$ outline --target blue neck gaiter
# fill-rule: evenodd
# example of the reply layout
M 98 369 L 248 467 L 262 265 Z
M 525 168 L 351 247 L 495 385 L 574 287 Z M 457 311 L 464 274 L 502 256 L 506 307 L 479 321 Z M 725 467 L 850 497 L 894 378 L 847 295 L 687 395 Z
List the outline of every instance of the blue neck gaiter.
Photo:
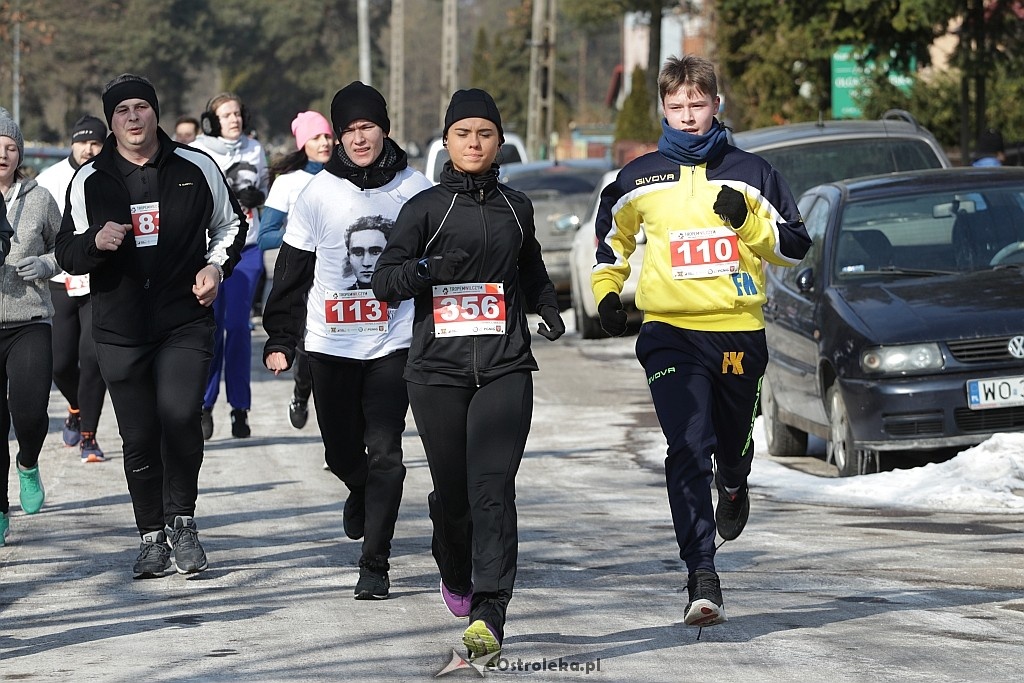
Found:
M 324 166 L 324 162 L 319 162 L 308 160 L 303 170 L 313 175 L 317 174 Z
M 661 154 L 672 161 L 687 166 L 694 166 L 704 163 L 717 156 L 728 142 L 726 130 L 716 118 L 713 122 L 711 129 L 703 135 L 695 135 L 671 128 L 664 117 L 661 122 L 663 132 L 658 143 L 658 149 Z

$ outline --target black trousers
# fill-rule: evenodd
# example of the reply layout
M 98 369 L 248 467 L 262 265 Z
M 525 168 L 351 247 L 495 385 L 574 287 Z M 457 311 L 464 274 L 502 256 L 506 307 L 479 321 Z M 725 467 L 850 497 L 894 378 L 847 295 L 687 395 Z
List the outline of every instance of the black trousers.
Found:
M 761 384 L 768 357 L 764 331 L 740 332 L 708 332 L 680 329 L 664 323 L 653 322 L 642 325 L 636 344 L 636 354 L 646 373 L 655 409 L 668 445 L 665 466 L 668 497 L 681 558 L 690 573 L 699 569 L 714 570 L 716 528 L 711 490 L 713 480 L 712 453 L 721 478 L 726 486 L 737 487 L 744 485 L 750 472 L 754 448 L 752 433 Z
M 427 497 L 433 526 L 432 551 L 443 581 L 452 590 L 463 594 L 473 587 L 470 621 L 483 619 L 502 636 L 508 602 L 512 595 L 517 566 L 518 545 L 515 482 L 531 426 L 533 405 L 533 380 L 530 371 L 507 374 L 479 388 L 409 384 L 409 397 L 429 465 L 434 491 Z
M 5 474 L 5 482 L 0 493 L 0 512 L 9 513 L 9 505 L 7 480 L 11 466 L 8 436 L 12 422 L 18 446 L 17 462 L 26 468 L 35 467 L 48 430 L 48 406 L 52 371 L 51 326 L 47 323 L 32 323 L 26 325 L 0 330 L 0 432 L 4 437 L 0 446 L 0 466 Z
M 125 473 L 140 534 L 162 529 L 173 522 L 174 516 L 194 516 L 198 492 L 198 479 L 203 457 L 203 440 L 200 410 L 212 355 L 214 327 L 212 321 L 203 320 L 177 329 L 158 342 L 130 347 L 96 343 L 100 367 L 110 395 L 123 443 Z
M 96 433 L 103 406 L 106 387 L 101 375 L 92 336 L 91 311 L 91 295 L 70 297 L 63 284 L 51 281 L 49 286 L 55 313 L 53 319 L 53 381 L 71 408 L 81 411 L 81 431 Z
M 407 349 L 371 360 L 355 360 L 318 353 L 308 353 L 315 408 L 325 449 L 325 460 L 334 474 L 351 490 L 365 488 L 365 523 L 360 567 L 386 571 L 403 491 L 406 469 L 402 462 L 402 438 L 409 403 L 403 373 L 407 360 Z

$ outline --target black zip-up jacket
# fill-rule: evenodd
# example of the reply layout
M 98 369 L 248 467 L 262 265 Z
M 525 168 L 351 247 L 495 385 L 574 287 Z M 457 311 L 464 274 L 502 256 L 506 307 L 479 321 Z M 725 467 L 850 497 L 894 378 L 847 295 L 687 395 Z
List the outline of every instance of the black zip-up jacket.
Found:
M 531 350 L 531 334 L 526 321 L 527 312 L 537 313 L 548 305 L 557 309 L 557 295 L 543 263 L 540 245 L 536 238 L 532 203 L 525 195 L 497 182 L 495 166 L 486 174 L 470 175 L 455 171 L 449 161 L 442 171 L 440 184 L 418 194 L 403 206 L 371 281 L 375 296 L 380 300 L 415 299 L 415 312 L 412 341 L 404 377 L 412 383 L 463 386 L 479 386 L 511 372 L 538 370 Z M 456 271 L 452 283 L 504 283 L 507 327 L 506 334 L 450 337 L 434 337 L 432 287 L 435 283 L 417 273 L 417 261 L 458 248 L 469 254 Z
M 158 130 L 161 147 L 157 161 L 159 210 L 159 237 L 156 247 L 141 247 L 156 250 L 151 259 L 140 259 L 131 231 L 117 251 L 100 251 L 95 244 L 95 235 L 107 221 L 131 224 L 129 191 L 115 162 L 116 139 L 109 135 L 101 152 L 77 172 L 69 188 L 67 208 L 56 241 L 55 253 L 59 265 L 70 274 L 90 274 L 93 333 L 96 342 L 128 346 L 158 341 L 182 325 L 213 318 L 212 307 L 201 306 L 192 291 L 197 273 L 208 264 L 218 265 L 227 279 L 240 257 L 248 225 L 243 212 L 215 161 L 201 151 L 172 141 L 162 130 Z

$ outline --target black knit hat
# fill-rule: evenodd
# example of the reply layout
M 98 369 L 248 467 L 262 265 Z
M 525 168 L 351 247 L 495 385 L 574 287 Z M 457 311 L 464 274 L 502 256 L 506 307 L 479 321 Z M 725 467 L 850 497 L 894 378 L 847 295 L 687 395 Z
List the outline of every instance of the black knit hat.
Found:
M 496 125 L 501 143 L 504 143 L 504 139 L 500 113 L 491 95 L 482 89 L 460 90 L 454 93 L 448 106 L 445 116 L 445 122 L 442 135 L 443 139 L 447 139 L 449 128 L 457 121 L 468 118 L 482 118 L 490 121 Z
M 107 84 L 102 95 L 102 102 L 107 125 L 111 125 L 114 109 L 122 102 L 129 99 L 142 99 L 149 103 L 159 122 L 159 105 L 155 89 L 152 84 L 145 78 L 131 74 L 123 74 Z
M 96 117 L 89 115 L 85 115 L 76 121 L 72 129 L 71 139 L 72 143 L 79 142 L 92 141 L 103 142 L 107 134 L 107 129 L 103 121 Z
M 978 154 L 994 155 L 1004 151 L 1004 142 L 1001 134 L 997 129 L 989 128 L 981 133 L 978 138 L 976 150 Z
M 364 119 L 370 121 L 381 127 L 385 134 L 390 133 L 390 121 L 388 116 L 386 100 L 381 93 L 374 88 L 359 81 L 354 81 L 337 92 L 333 99 L 331 106 L 331 113 L 332 125 L 338 138 L 342 137 L 342 131 L 346 129 L 353 120 Z

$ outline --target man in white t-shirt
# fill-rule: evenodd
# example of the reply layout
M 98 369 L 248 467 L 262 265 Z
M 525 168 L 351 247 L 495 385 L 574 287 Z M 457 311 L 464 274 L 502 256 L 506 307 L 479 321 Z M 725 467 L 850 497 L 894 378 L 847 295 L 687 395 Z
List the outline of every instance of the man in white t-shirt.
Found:
M 367 278 L 402 206 L 415 194 L 432 186 L 425 176 L 409 167 L 406 153 L 388 137 L 390 126 L 384 97 L 373 88 L 355 81 L 336 93 L 331 109 L 332 123 L 340 143 L 322 171 L 307 184 L 289 215 L 272 288 L 262 320 L 269 337 L 264 349 L 264 364 L 275 374 L 290 368 L 305 325 L 304 340 L 312 379 L 314 402 L 329 468 L 350 490 L 342 518 L 348 538 L 363 539 L 359 579 L 354 590 L 356 600 L 385 599 L 389 596 L 389 559 L 405 476 L 401 445 L 409 399 L 403 377 L 411 337 L 413 301 L 387 302 L 375 299 Z
M 91 332 L 91 318 L 92 312 L 89 275 L 72 276 L 62 272 L 51 279 L 49 288 L 55 312 L 52 321 L 53 345 L 53 380 L 69 406 L 62 433 L 65 446 L 79 446 L 82 463 L 104 462 L 106 458 L 97 441 L 96 434 L 107 388 L 101 376 Z M 36 181 L 52 194 L 63 214 L 68 187 L 78 169 L 101 151 L 107 135 L 107 127 L 101 119 L 87 115 L 75 121 L 71 136 L 71 155 L 42 171 Z

